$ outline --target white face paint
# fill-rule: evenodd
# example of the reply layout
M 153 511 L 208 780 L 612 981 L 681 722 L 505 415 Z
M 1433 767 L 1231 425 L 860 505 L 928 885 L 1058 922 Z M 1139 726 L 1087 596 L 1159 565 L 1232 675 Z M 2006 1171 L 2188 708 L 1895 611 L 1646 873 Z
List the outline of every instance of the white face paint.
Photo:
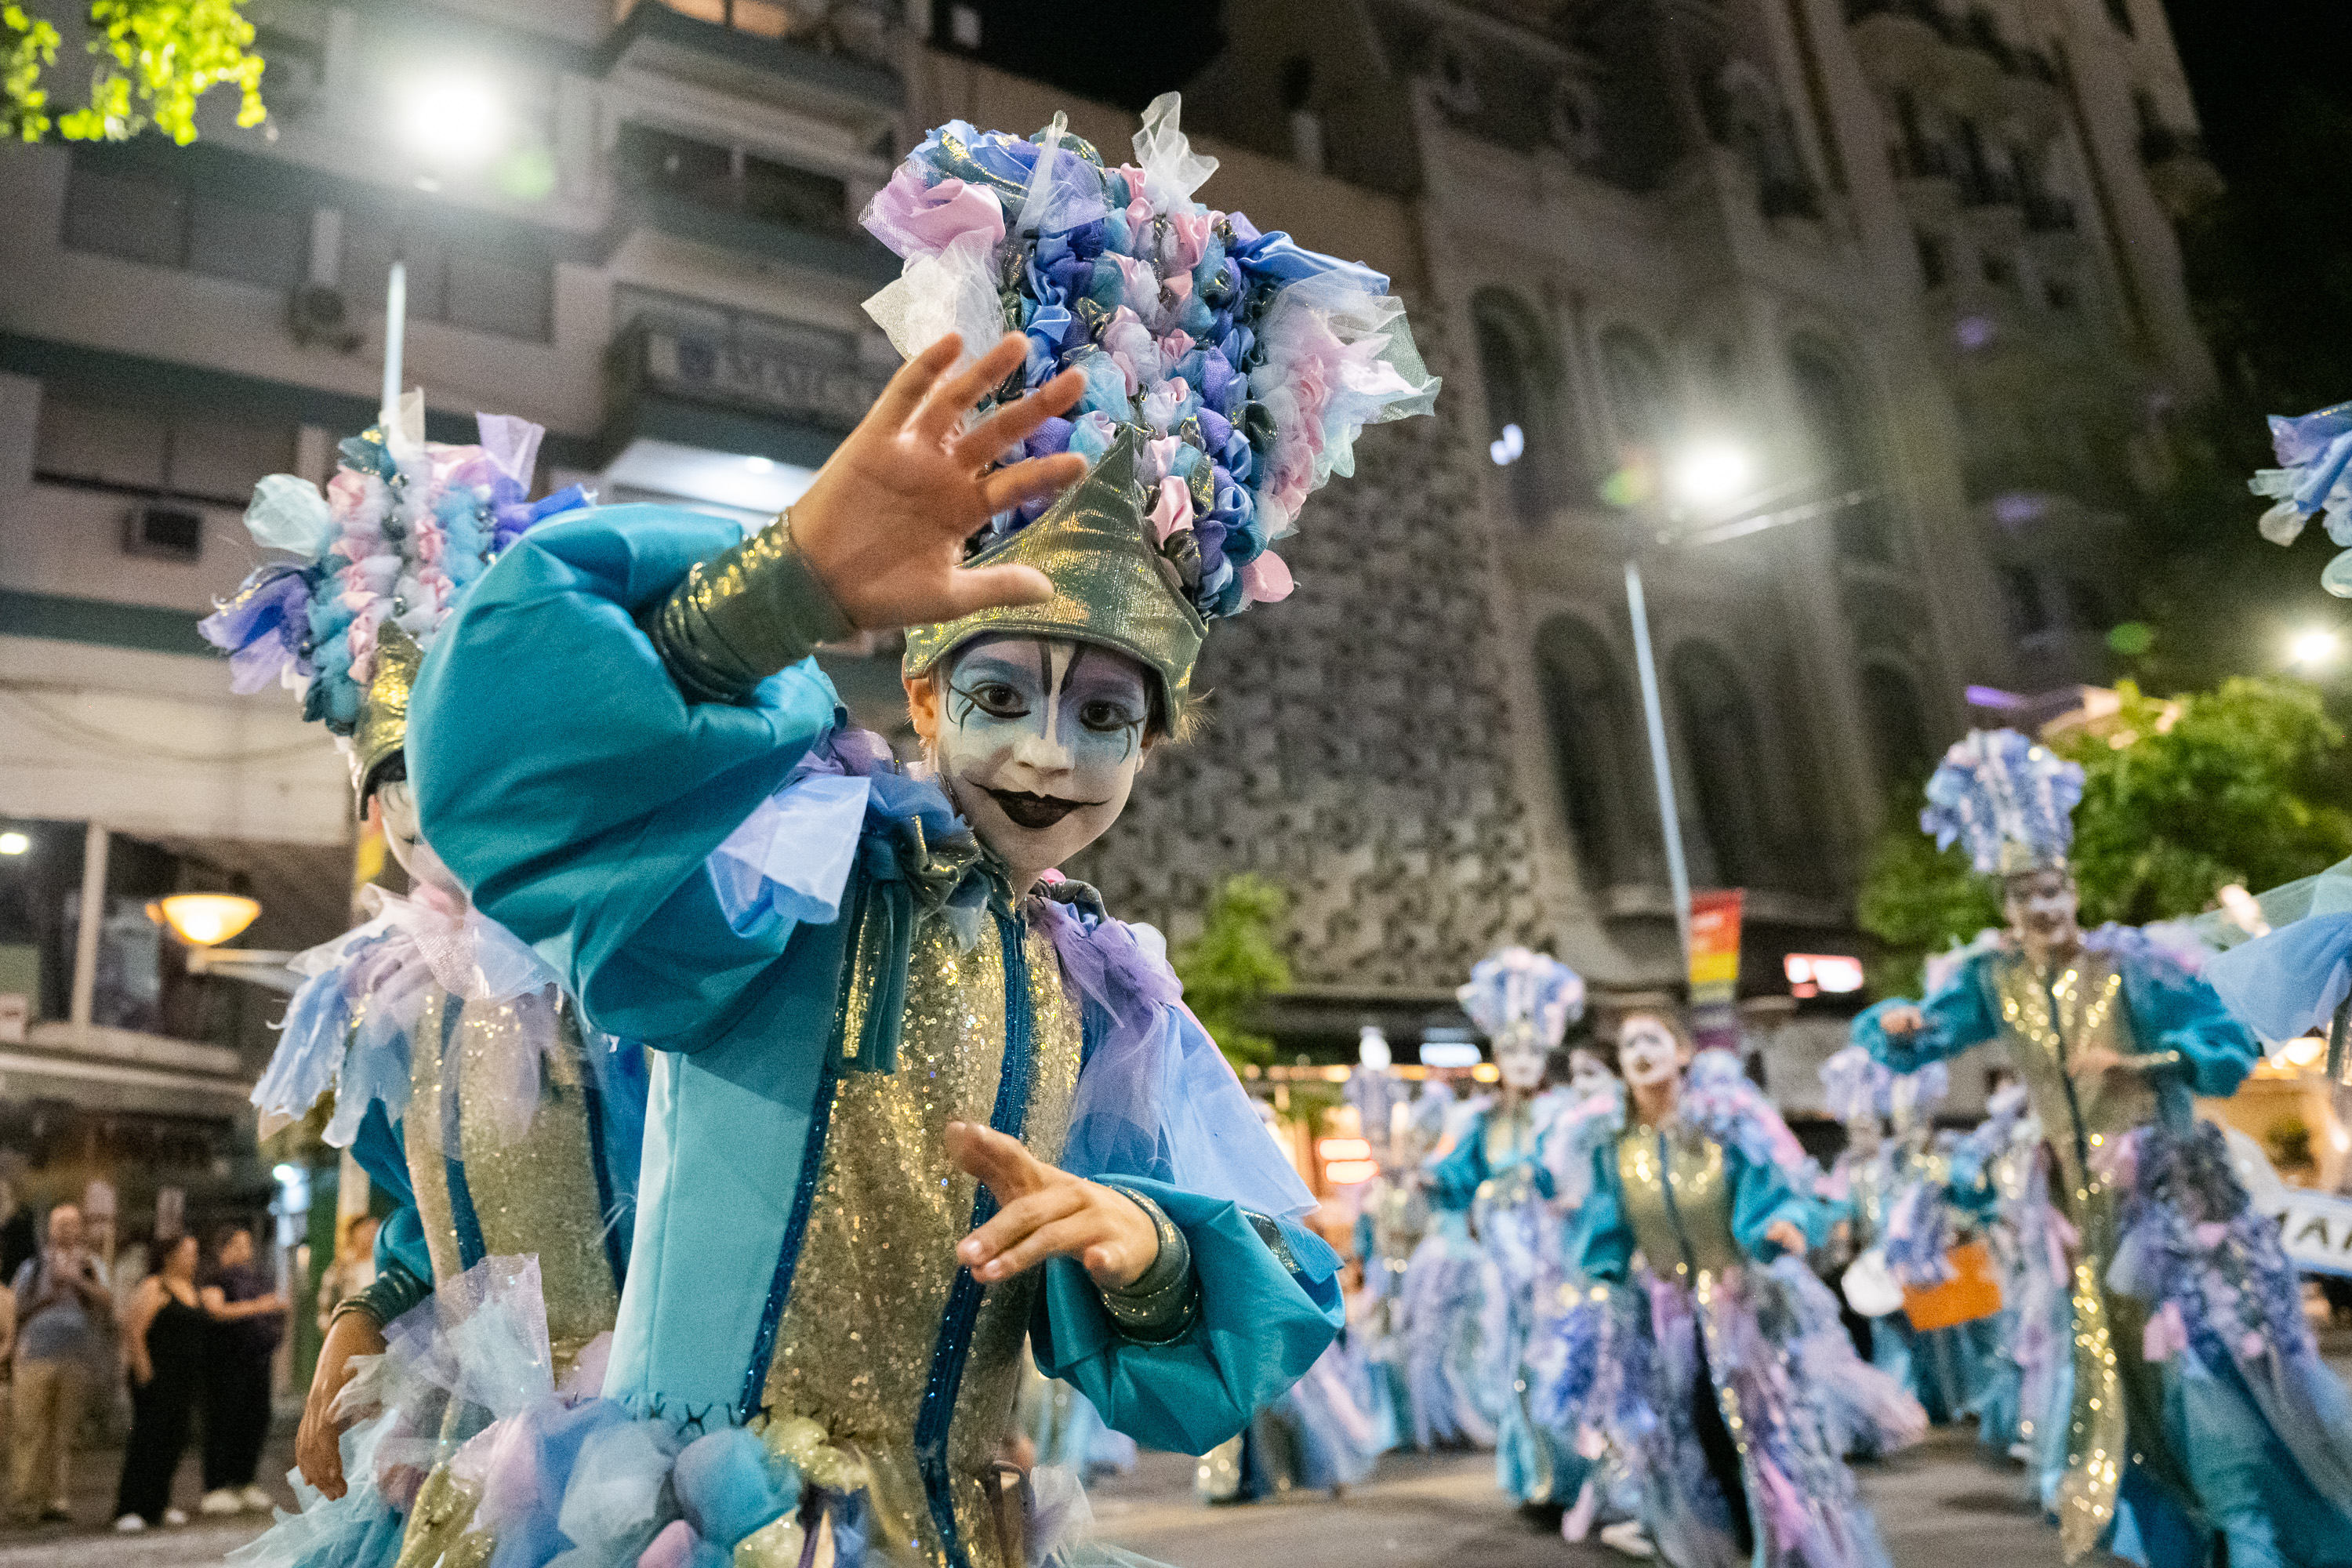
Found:
M 404 779 L 378 785 L 372 795 L 378 806 L 388 848 L 415 884 L 428 885 L 463 903 L 467 897 L 465 889 L 422 836 L 419 811 L 409 782 Z
M 1634 1089 L 1653 1088 L 1678 1078 L 1682 1068 L 1679 1041 L 1664 1021 L 1647 1015 L 1635 1015 L 1625 1021 L 1620 1032 L 1619 1058 L 1625 1083 Z
M 1098 645 L 1029 636 L 978 638 L 957 651 L 940 686 L 935 756 L 941 784 L 980 837 L 1006 865 L 1022 886 L 1087 847 L 1120 816 L 1146 752 L 1150 677 L 1138 661 Z
M 1549 1051 L 1531 1029 L 1511 1029 L 1494 1042 L 1494 1058 L 1502 1082 L 1508 1088 L 1522 1093 L 1533 1093 L 1541 1088 L 1547 1068 Z
M 2029 948 L 2065 952 L 2080 940 L 2078 889 L 2070 872 L 2053 867 L 2009 878 L 2004 884 L 2004 912 L 2011 924 Z
M 1580 1101 L 1607 1091 L 1617 1080 L 1603 1058 L 1595 1052 L 1580 1048 L 1570 1052 L 1570 1089 Z

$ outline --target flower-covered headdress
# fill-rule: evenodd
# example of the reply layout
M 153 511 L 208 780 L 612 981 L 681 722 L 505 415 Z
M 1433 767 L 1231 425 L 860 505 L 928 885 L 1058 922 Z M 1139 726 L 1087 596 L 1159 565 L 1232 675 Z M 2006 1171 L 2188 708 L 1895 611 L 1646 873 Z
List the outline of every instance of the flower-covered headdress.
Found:
M 1192 199 L 1217 162 L 1193 153 L 1178 128 L 1179 99 L 1169 93 L 1146 110 L 1132 163 L 1112 167 L 1060 117 L 1030 140 L 950 122 L 927 136 L 863 215 L 863 224 L 904 258 L 902 277 L 866 303 L 868 311 L 908 358 L 953 330 L 976 354 L 1010 329 L 1027 334 L 1027 363 L 996 395 L 1009 400 L 1072 368 L 1087 380 L 1077 405 L 1029 437 L 1026 457 L 1076 451 L 1095 467 L 1065 496 L 1001 515 L 971 542 L 972 563 L 1022 563 L 1042 569 L 1058 592 L 1047 605 L 993 609 L 908 633 L 904 671 L 918 677 L 971 637 L 993 630 L 1084 638 L 1127 651 L 1157 675 L 1172 721 L 1183 707 L 1206 622 L 1289 594 L 1291 574 L 1271 546 L 1292 531 L 1306 497 L 1332 476 L 1353 473 L 1353 442 L 1363 426 L 1430 411 L 1436 392 L 1383 275 L 1299 247 Z
M 2065 865 L 2074 832 L 2071 813 L 2082 797 L 2084 770 L 2013 730 L 1975 731 L 1951 747 L 1927 786 L 1927 805 L 1920 816 L 1921 829 L 1934 837 L 1939 850 L 1961 839 L 1979 874 L 2009 876 Z
M 350 759 L 354 787 L 363 794 L 372 773 L 404 744 L 408 695 L 424 653 L 494 556 L 541 520 L 588 504 L 577 486 L 534 503 L 526 500 L 543 429 L 519 417 L 478 415 L 479 445 L 450 446 L 424 440 L 422 395 L 411 394 L 393 428 L 376 427 L 340 444 L 338 470 L 323 494 L 313 481 L 282 473 L 259 481 L 245 519 L 255 542 L 287 556 L 261 566 L 199 626 L 205 638 L 231 654 L 233 689 L 248 694 L 276 681 L 302 694 L 305 719 L 324 722 Z
M 2326 533 L 2338 547 L 2352 546 L 2352 402 L 2296 417 L 2273 416 L 2268 420 L 2280 468 L 2259 470 L 2248 484 L 2255 495 L 2273 498 L 2274 503 L 2258 521 L 2263 536 L 2279 545 L 2293 545 L 2313 516 L 2325 510 Z M 2352 598 L 2352 548 L 2334 556 L 2322 574 L 2322 586 L 2336 596 Z
M 1585 984 L 1576 973 L 1556 959 L 1517 945 L 1500 949 L 1473 967 L 1471 979 L 1455 993 L 1465 1012 L 1481 1031 L 1496 1041 L 1523 1031 L 1530 1033 L 1549 1048 L 1557 1048 L 1568 1028 L 1584 1015 Z
M 1863 1047 L 1848 1046 L 1832 1054 L 1818 1069 L 1825 1092 L 1825 1110 L 1840 1123 L 1890 1117 L 1906 1122 L 1916 1107 L 1939 1103 L 1949 1092 L 1948 1070 L 1944 1063 L 1933 1063 L 1911 1074 L 1898 1074 L 1873 1058 Z

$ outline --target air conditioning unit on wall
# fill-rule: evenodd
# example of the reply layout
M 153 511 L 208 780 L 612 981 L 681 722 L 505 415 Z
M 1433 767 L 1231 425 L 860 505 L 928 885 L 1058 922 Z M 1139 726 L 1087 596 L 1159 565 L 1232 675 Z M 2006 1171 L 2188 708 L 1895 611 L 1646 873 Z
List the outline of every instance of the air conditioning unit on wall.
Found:
M 203 510 L 190 504 L 171 502 L 150 502 L 132 507 L 124 517 L 123 550 L 129 554 L 191 563 L 201 559 L 205 524 Z

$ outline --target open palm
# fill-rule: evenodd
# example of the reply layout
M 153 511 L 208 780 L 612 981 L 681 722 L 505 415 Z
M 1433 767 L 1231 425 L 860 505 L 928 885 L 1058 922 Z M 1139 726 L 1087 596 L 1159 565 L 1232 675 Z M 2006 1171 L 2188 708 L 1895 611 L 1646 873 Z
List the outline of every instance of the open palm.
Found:
M 1066 372 L 965 430 L 969 412 L 1024 361 L 1025 339 L 1010 333 L 960 374 L 945 375 L 961 350 L 961 339 L 950 334 L 902 367 L 865 417 L 821 468 L 806 494 L 790 510 L 793 542 L 845 616 L 862 630 L 932 624 L 991 606 L 1043 602 L 1054 592 L 1043 574 L 1021 564 L 970 569 L 961 565 L 964 543 L 992 515 L 1065 489 L 1085 473 L 1084 458 L 1068 453 L 994 466 L 1045 420 L 1075 405 L 1085 384 L 1076 372 Z

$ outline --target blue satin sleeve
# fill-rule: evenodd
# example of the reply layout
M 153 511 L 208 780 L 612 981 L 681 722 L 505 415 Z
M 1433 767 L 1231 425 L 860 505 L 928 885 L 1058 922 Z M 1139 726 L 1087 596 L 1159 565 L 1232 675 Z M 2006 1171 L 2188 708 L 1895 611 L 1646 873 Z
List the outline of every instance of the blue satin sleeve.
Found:
M 1826 1240 L 1828 1213 L 1820 1203 L 1798 1190 L 1776 1162 L 1750 1162 L 1736 1146 L 1725 1145 L 1727 1178 L 1731 1189 L 1733 1237 L 1746 1254 L 1766 1263 L 1781 1254 L 1783 1248 L 1764 1233 L 1781 1219 L 1793 1223 L 1805 1236 L 1808 1251 Z
M 1471 1207 L 1478 1188 L 1491 1173 L 1485 1154 L 1485 1116 L 1475 1117 L 1448 1154 L 1427 1168 L 1431 1205 L 1443 1211 L 1463 1211 Z
M 1852 1040 L 1867 1050 L 1874 1058 L 1897 1073 L 1910 1073 L 1998 1036 L 2000 1026 L 1984 977 L 1985 953 L 1969 958 L 1948 983 L 1924 1002 L 1913 1004 L 1898 998 L 1876 1004 L 1857 1016 L 1851 1027 Z M 1880 1021 L 1888 1010 L 1906 1005 L 1919 1006 L 1925 1026 L 1915 1034 L 1900 1037 L 1889 1035 Z
M 1633 1232 L 1623 1217 L 1614 1142 L 1605 1142 L 1593 1151 L 1591 1189 L 1579 1212 L 1572 1245 L 1583 1278 L 1613 1284 L 1628 1278 L 1634 1245 Z
M 1289 1222 L 1273 1220 L 1289 1260 L 1279 1258 L 1242 1208 L 1153 1181 L 1123 1175 L 1118 1181 L 1154 1201 L 1184 1234 L 1200 1285 L 1200 1307 L 1192 1326 L 1171 1343 L 1145 1345 L 1119 1331 L 1082 1266 L 1066 1257 L 1048 1259 L 1030 1326 L 1039 1370 L 1074 1384 L 1094 1404 L 1108 1426 L 1153 1448 L 1198 1455 L 1243 1430 L 1255 1412 L 1293 1385 L 1332 1342 L 1344 1316 L 1337 1255 L 1320 1238 Z
M 413 1205 L 395 1209 L 379 1226 L 373 1251 L 373 1262 L 380 1276 L 395 1263 L 417 1280 L 430 1287 L 434 1281 L 434 1272 L 419 1215 Z
M 494 563 L 428 653 L 412 695 L 407 750 L 426 837 L 488 914 L 531 943 L 567 978 L 587 1017 L 605 1031 L 667 1050 L 695 1050 L 719 1040 L 761 1005 L 795 926 L 772 913 L 737 931 L 721 907 L 705 861 L 836 721 L 835 692 L 811 659 L 766 680 L 745 704 L 687 702 L 635 617 L 659 603 L 696 563 L 740 542 L 736 524 L 677 508 L 627 506 L 596 509 L 530 531 Z
M 2141 1052 L 2179 1052 L 2179 1067 L 2161 1070 L 2184 1081 L 2191 1093 L 2214 1099 L 2231 1096 L 2263 1054 L 2253 1035 L 2231 1014 L 2211 984 L 2166 958 L 2126 956 L 2122 966 L 2126 998 Z

